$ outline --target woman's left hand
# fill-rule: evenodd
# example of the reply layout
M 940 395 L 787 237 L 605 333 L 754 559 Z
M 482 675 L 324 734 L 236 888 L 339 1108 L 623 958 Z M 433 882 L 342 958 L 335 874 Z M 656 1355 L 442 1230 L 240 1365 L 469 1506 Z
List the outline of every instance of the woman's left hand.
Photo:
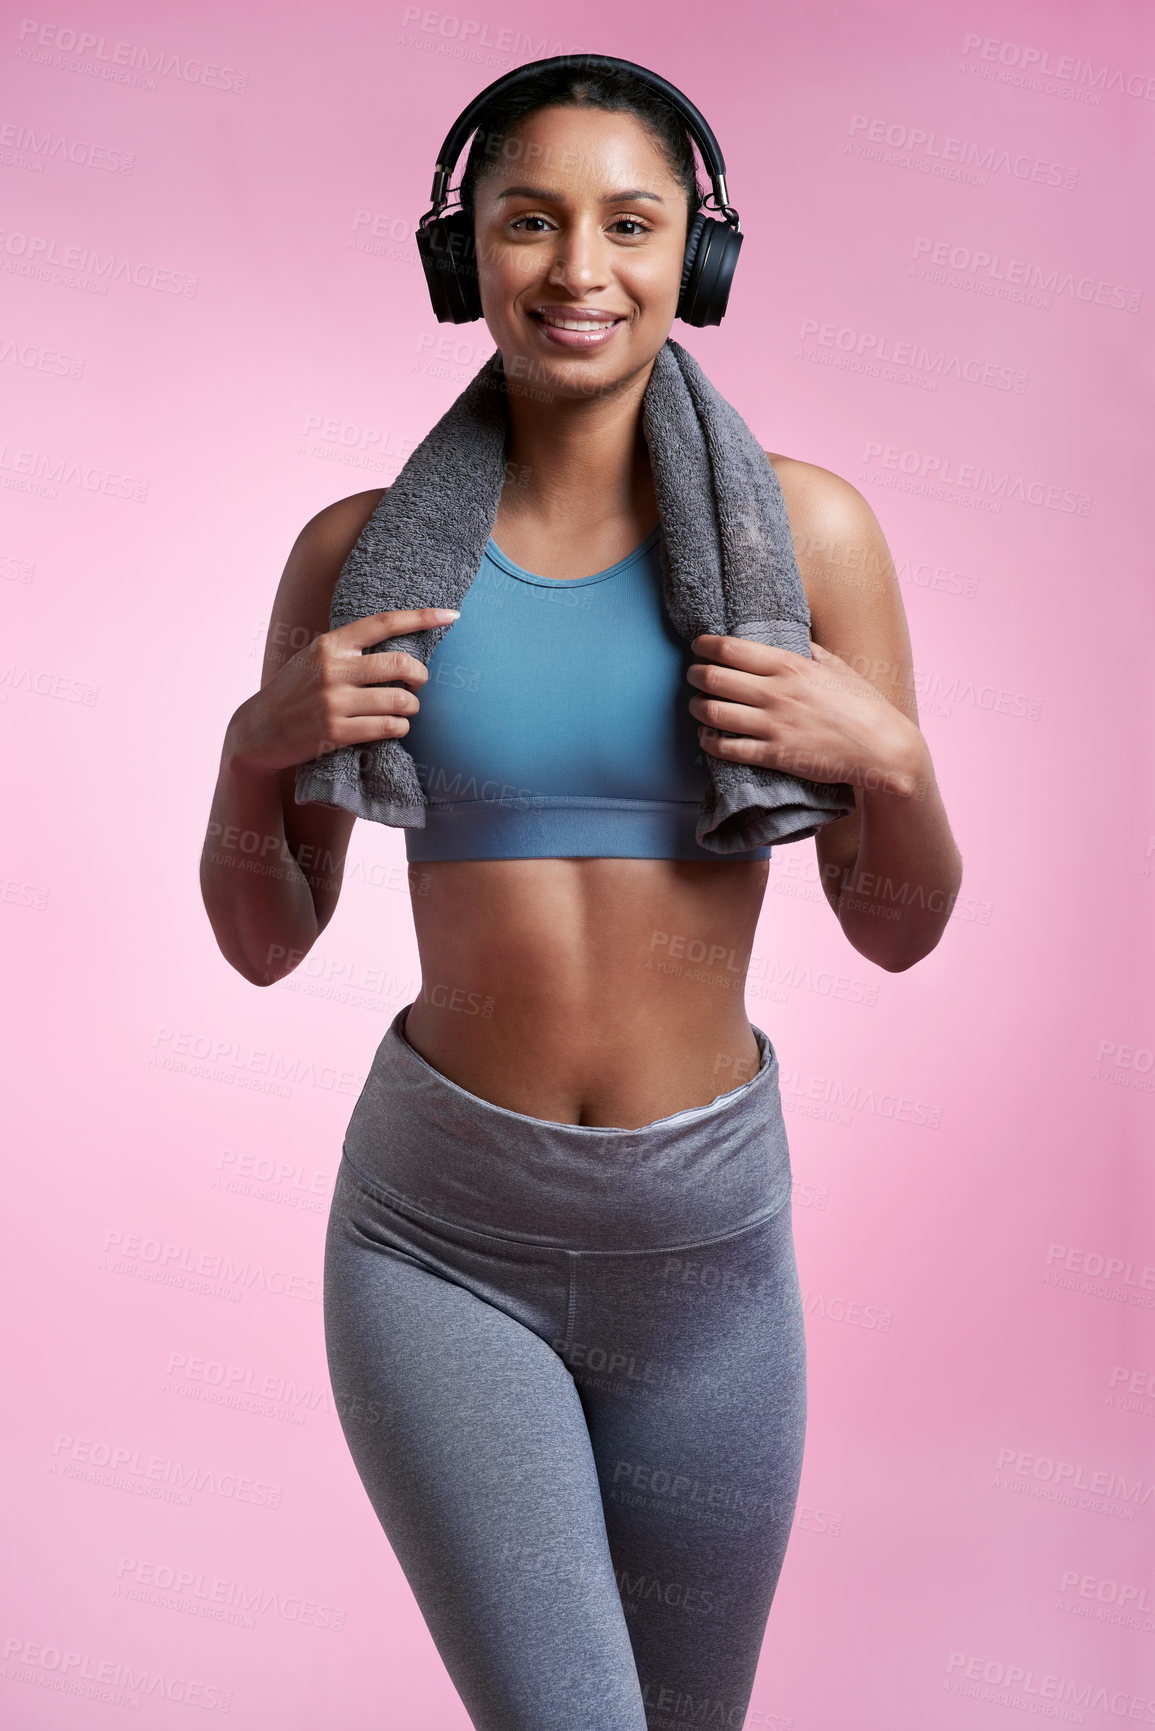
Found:
M 691 641 L 692 652 L 707 659 L 689 666 L 686 678 L 699 690 L 688 702 L 705 752 L 735 762 L 775 768 L 820 782 L 841 782 L 911 798 L 925 783 L 929 769 L 925 739 L 916 724 L 839 656 L 812 642 L 812 659 L 792 651 L 730 636 L 704 634 Z

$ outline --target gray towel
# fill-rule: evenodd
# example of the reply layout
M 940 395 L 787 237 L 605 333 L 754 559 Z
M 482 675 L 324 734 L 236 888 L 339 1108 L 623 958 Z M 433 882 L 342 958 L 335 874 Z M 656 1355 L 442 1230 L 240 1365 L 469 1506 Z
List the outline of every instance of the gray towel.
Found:
M 687 642 L 704 632 L 744 637 L 809 656 L 809 610 L 798 570 L 785 505 L 775 471 L 743 418 L 716 390 L 691 354 L 669 337 L 656 356 L 643 400 L 643 425 L 659 507 L 664 604 L 674 628 Z M 383 610 L 435 606 L 458 608 L 478 572 L 495 522 L 505 476 L 508 421 L 501 350 L 490 357 L 409 458 L 373 512 L 342 568 L 331 602 L 330 629 Z M 825 823 L 854 811 L 853 790 L 845 783 L 813 782 L 773 768 L 744 765 L 703 753 L 710 779 L 699 808 L 695 835 L 699 845 L 719 855 L 804 839 Z M 387 825 L 424 828 L 426 801 L 414 763 L 401 738 L 340 747 L 298 767 L 295 800 L 330 805 Z M 425 662 L 452 623 L 391 638 L 372 647 L 407 651 Z

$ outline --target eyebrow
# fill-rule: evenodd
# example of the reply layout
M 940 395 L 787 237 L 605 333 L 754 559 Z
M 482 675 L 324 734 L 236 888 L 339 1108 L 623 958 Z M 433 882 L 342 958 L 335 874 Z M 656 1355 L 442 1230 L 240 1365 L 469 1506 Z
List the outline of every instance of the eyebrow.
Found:
M 504 189 L 496 195 L 498 200 L 516 197 L 528 197 L 547 202 L 563 203 L 564 199 L 557 193 L 546 188 L 528 185 L 515 185 Z M 660 196 L 650 191 L 639 188 L 619 190 L 608 194 L 600 201 L 604 204 L 643 199 L 661 204 L 665 203 Z

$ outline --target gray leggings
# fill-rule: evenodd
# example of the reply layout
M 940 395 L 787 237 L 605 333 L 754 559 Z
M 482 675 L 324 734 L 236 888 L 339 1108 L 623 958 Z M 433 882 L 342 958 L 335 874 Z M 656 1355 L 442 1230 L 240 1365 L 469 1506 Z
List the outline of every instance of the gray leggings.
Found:
M 477 1731 L 684 1731 L 691 1724 L 741 1728 L 792 1523 L 802 1465 L 806 1412 L 805 1336 L 791 1224 L 791 1171 L 773 1046 L 756 1027 L 762 1067 L 752 1080 L 707 1104 L 632 1129 L 577 1126 L 535 1119 L 479 1099 L 432 1068 L 404 1039 L 405 1006 L 385 1033 L 348 1127 L 329 1220 L 324 1273 L 324 1317 L 331 1386 L 353 1461 L 457 1691 Z

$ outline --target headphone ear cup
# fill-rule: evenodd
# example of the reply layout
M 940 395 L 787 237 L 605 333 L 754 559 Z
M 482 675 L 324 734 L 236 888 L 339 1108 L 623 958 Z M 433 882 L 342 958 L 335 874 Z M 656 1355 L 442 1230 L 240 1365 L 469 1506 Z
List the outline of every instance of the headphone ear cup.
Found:
M 684 322 L 696 326 L 716 325 L 720 323 L 727 307 L 731 283 L 744 236 L 725 221 L 698 213 L 690 224 L 677 314 Z
M 434 312 L 439 322 L 469 323 L 483 316 L 478 284 L 475 240 L 472 219 L 463 210 L 457 209 L 417 229 L 415 236 Z
M 694 215 L 689 224 L 687 233 L 677 312 L 676 316 L 683 317 L 683 307 L 687 304 L 686 297 L 687 286 L 693 271 L 703 232 L 707 219 L 701 211 Z

